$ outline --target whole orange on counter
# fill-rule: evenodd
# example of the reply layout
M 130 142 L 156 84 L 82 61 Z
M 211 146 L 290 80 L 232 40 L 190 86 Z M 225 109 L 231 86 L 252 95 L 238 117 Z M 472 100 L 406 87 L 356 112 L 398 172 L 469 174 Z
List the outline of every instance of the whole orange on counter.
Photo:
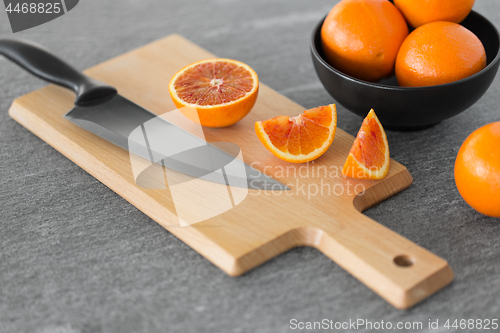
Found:
M 427 23 L 438 21 L 445 21 L 459 23 L 464 20 L 466 16 L 470 13 L 475 2 L 475 0 L 404 0 L 394 0 L 394 4 L 401 12 L 409 24 L 415 28 Z
M 484 47 L 478 37 L 468 29 L 456 23 L 440 21 L 425 24 L 414 30 L 404 41 L 398 53 L 395 68 L 396 75 L 399 85 L 411 87 L 429 86 L 443 84 L 463 79 L 480 71 L 486 66 L 486 55 Z
M 459 150 L 455 164 L 455 168 L 454 172 L 456 185 L 459 192 L 463 198 L 469 205 L 482 214 L 500 218 L 500 122 L 494 122 L 478 129 L 471 134 L 464 142 Z
M 346 74 L 362 80 L 374 82 L 393 74 L 396 57 L 400 46 L 408 33 L 408 27 L 402 15 L 394 5 L 386 0 L 343 0 L 334 6 L 324 21 L 321 31 L 322 46 L 327 60 L 332 66 Z
M 172 78 L 169 85 L 169 92 L 174 103 L 186 117 L 204 126 L 211 127 L 224 127 L 229 126 L 239 121 L 249 113 L 255 104 L 258 94 L 259 83 L 257 74 L 250 66 L 235 60 L 218 58 L 199 61 L 185 67 L 175 74 Z M 191 112 L 182 112 L 185 107 L 197 109 L 197 116 Z

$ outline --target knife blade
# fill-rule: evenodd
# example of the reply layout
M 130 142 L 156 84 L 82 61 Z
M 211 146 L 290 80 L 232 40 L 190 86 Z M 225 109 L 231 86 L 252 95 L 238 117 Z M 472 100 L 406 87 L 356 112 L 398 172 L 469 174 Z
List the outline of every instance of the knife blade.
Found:
M 221 149 L 147 110 L 118 94 L 116 89 L 89 77 L 78 71 L 43 47 L 29 41 L 9 39 L 0 39 L 0 53 L 32 74 L 47 81 L 72 90 L 76 93 L 75 107 L 63 116 L 80 127 L 122 148 L 130 151 L 130 145 L 139 146 L 141 149 L 134 149 L 133 153 L 158 164 L 193 177 L 220 183 L 227 185 L 263 190 L 289 190 L 289 187 L 254 168 Z M 246 175 L 243 179 L 240 174 L 230 172 L 231 168 L 223 168 L 233 161 L 243 164 Z M 134 140 L 131 135 L 141 130 L 147 135 L 146 146 L 142 140 Z M 225 177 L 210 177 L 221 169 Z M 147 133 L 143 131 L 145 124 L 149 124 Z M 232 179 L 229 185 L 228 176 Z

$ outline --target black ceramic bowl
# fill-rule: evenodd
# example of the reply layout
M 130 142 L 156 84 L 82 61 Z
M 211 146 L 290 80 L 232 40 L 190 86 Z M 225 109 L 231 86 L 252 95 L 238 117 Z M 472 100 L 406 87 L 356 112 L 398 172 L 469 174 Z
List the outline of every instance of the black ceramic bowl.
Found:
M 320 80 L 326 89 L 336 101 L 349 110 L 360 116 L 365 117 L 369 110 L 373 108 L 385 128 L 401 130 L 410 130 L 426 128 L 458 114 L 469 108 L 484 94 L 491 84 L 498 70 L 500 62 L 500 37 L 496 28 L 485 18 L 473 10 L 461 24 L 476 34 L 483 44 L 485 48 L 487 59 L 487 66 L 481 71 L 467 78 L 447 84 L 425 87 L 400 87 L 394 77 L 377 83 L 373 83 L 354 78 L 339 71 L 328 64 L 324 55 L 321 44 L 321 29 L 324 19 L 316 27 L 312 36 L 311 49 L 314 66 Z

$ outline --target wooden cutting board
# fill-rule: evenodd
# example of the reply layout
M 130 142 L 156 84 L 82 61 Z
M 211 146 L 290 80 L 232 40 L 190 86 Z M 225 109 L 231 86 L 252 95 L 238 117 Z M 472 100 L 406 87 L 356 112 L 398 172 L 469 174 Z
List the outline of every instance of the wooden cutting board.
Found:
M 73 106 L 74 94 L 62 88 L 51 85 L 16 99 L 9 111 L 11 117 L 77 164 L 201 254 L 229 275 L 238 276 L 289 249 L 298 246 L 311 246 L 318 249 L 394 306 L 403 309 L 410 307 L 450 283 L 453 278 L 453 273 L 447 262 L 367 217 L 360 212 L 410 186 L 412 177 L 404 166 L 392 159 L 389 175 L 381 181 L 364 181 L 341 177 L 340 171 L 353 141 L 352 136 L 338 128 L 332 147 L 321 157 L 310 164 L 292 164 L 277 159 L 262 146 L 254 132 L 254 122 L 280 115 L 297 115 L 305 109 L 261 83 L 259 96 L 253 111 L 236 125 L 221 129 L 203 129 L 207 141 L 232 142 L 240 147 L 244 161 L 289 186 L 292 190 L 285 192 L 275 192 L 251 190 L 241 203 L 217 216 L 182 228 L 169 189 L 147 189 L 137 186 L 133 176 L 128 152 L 80 128 L 62 117 Z M 85 71 L 88 75 L 117 88 L 121 95 L 159 115 L 175 109 L 168 93 L 168 83 L 173 74 L 190 63 L 215 56 L 178 35 L 170 36 L 95 66 Z M 212 186 L 201 190 L 193 187 L 193 195 L 201 191 L 209 198 Z M 201 207 L 193 203 L 193 209 Z

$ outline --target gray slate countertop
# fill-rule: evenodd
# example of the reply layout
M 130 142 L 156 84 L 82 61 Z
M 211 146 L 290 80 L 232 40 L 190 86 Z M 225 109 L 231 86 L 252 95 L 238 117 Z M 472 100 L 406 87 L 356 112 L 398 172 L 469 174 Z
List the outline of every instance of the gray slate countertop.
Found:
M 483 125 L 500 119 L 500 75 L 496 78 L 487 93 L 466 112 L 426 130 L 415 132 L 387 132 L 392 157 L 406 166 L 415 179 L 412 187 L 364 212 L 370 217 L 448 261 L 457 276 L 452 284 L 408 311 L 398 311 L 325 256 L 311 248 L 296 248 L 237 278 L 230 277 L 116 194 L 10 118 L 6 112 L 15 98 L 44 86 L 44 84 L 0 56 L 0 333 L 181 332 L 291 332 L 290 321 L 319 321 L 325 319 L 342 322 L 359 319 L 381 322 L 423 322 L 423 329 L 414 332 L 454 332 L 443 327 L 446 319 L 500 319 L 500 219 L 489 218 L 474 211 L 462 199 L 456 189 L 453 176 L 454 161 L 460 145 L 471 132 Z M 182 0 L 82 0 L 74 9 L 54 21 L 13 35 L 5 12 L 0 11 L 0 37 L 18 37 L 38 41 L 81 70 L 173 33 L 178 33 L 219 56 L 241 60 L 255 69 L 262 82 L 307 108 L 333 102 L 315 74 L 310 56 L 309 43 L 313 28 L 337 1 L 269 0 Z M 474 9 L 500 27 L 500 5 L 498 0 L 477 0 Z M 353 135 L 357 133 L 363 119 L 338 106 L 338 126 Z M 428 330 L 428 321 L 438 320 L 440 330 Z

